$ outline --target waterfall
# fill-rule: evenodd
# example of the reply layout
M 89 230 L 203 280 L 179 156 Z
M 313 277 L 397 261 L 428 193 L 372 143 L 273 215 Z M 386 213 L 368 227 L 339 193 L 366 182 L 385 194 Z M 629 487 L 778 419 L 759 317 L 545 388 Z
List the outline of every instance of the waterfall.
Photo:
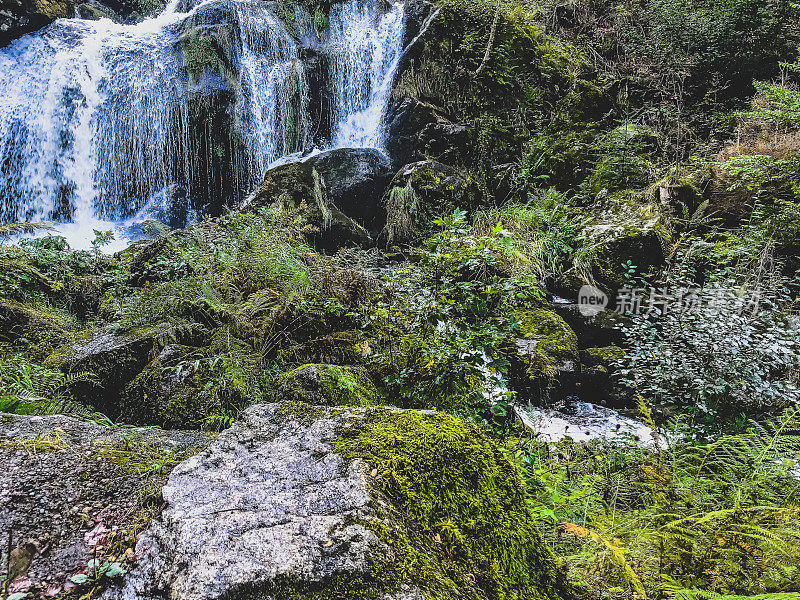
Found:
M 5 86 L 0 92 L 0 222 L 50 220 L 71 224 L 60 228 L 75 246 L 87 246 L 93 228 L 108 229 L 133 216 L 140 220 L 154 214 L 180 226 L 191 219 L 192 210 L 220 206 L 257 186 L 269 166 L 291 153 L 311 149 L 309 87 L 297 40 L 273 11 L 275 4 L 256 0 L 205 0 L 187 12 L 180 12 L 175 0 L 159 15 L 136 24 L 120 24 L 109 20 L 60 19 L 42 31 L 22 37 L 0 51 L 0 73 Z M 401 1 L 382 11 L 377 0 L 347 0 L 332 7 L 320 48 L 331 66 L 327 84 L 333 129 L 326 147 L 382 147 L 382 120 L 402 49 L 404 6 Z M 310 16 L 297 22 L 314 27 Z
M 395 73 L 403 50 L 402 44 L 404 32 L 404 3 L 395 3 L 382 15 L 377 3 L 360 0 L 348 0 L 332 6 L 327 41 L 331 65 L 331 75 L 334 98 L 332 119 L 335 131 L 333 141 L 334 147 L 360 147 L 381 148 L 383 144 L 382 135 L 382 123 Z

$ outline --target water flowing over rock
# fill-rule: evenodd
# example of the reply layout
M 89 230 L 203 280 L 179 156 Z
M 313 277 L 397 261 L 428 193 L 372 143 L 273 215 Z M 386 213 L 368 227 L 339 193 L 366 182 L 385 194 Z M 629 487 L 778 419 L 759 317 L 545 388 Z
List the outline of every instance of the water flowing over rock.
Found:
M 356 0 L 334 5 L 331 10 L 331 22 L 328 40 L 331 58 L 334 124 L 335 122 L 334 147 L 349 147 L 380 148 L 383 143 L 383 115 L 386 109 L 395 72 L 402 53 L 404 5 L 400 3 L 393 5 L 385 15 L 378 16 L 378 3 L 359 4 Z
M 278 159 L 313 146 L 383 148 L 384 117 L 405 34 L 403 2 L 385 5 L 375 0 L 349 0 L 333 5 L 324 29 L 300 6 L 288 26 L 272 2 L 204 0 L 192 8 L 173 0 L 160 15 L 131 25 L 107 19 L 59 19 L 44 30 L 22 37 L 0 51 L 0 73 L 8 84 L 0 96 L 0 221 L 53 220 L 75 224 L 62 230 L 69 240 L 86 243 L 92 228 L 106 228 L 125 220 L 140 222 L 153 216 L 177 226 L 193 220 L 202 212 L 219 212 L 222 206 L 239 201 L 261 181 L 268 168 Z

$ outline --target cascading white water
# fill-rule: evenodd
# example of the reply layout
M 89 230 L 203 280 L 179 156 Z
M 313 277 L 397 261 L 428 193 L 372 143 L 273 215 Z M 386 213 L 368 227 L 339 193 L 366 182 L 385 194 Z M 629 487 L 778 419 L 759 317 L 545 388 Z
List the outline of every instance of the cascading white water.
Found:
M 376 2 L 366 2 L 362 0 L 348 0 L 332 6 L 327 42 L 331 65 L 331 77 L 334 91 L 333 116 L 334 129 L 333 146 L 338 147 L 355 147 L 382 148 L 383 118 L 388 102 L 392 84 L 403 50 L 405 5 L 401 2 L 396 3 L 383 13 Z
M 177 12 L 175 0 L 159 16 L 130 26 L 102 20 L 63 19 L 0 50 L 0 74 L 5 86 L 0 92 L 0 221 L 51 220 L 73 223 L 60 228 L 74 247 L 87 246 L 95 228 L 107 229 L 132 215 L 145 219 L 150 205 L 163 207 L 182 198 L 202 199 L 212 185 L 244 193 L 259 183 L 268 167 L 282 157 L 310 146 L 309 89 L 296 42 L 268 3 L 255 0 L 205 0 L 188 13 Z M 334 147 L 381 147 L 382 118 L 402 49 L 404 5 L 400 2 L 381 12 L 377 0 L 348 0 L 333 5 L 322 49 L 329 56 Z M 216 74 L 192 68 L 192 60 L 207 59 L 208 48 L 221 39 L 226 43 L 222 53 L 235 64 L 219 66 Z M 215 114 L 206 115 L 202 110 L 220 113 L 232 123 L 232 139 L 219 139 Z M 233 97 L 230 109 L 203 104 L 208 93 Z

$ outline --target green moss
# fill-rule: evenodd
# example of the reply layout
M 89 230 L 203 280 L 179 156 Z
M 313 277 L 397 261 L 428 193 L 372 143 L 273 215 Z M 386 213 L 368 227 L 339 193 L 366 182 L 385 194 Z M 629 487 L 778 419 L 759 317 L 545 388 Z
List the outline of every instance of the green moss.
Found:
M 56 310 L 47 310 L 11 300 L 0 298 L 0 341 L 13 345 L 23 344 L 29 342 L 38 344 L 43 348 L 51 349 L 70 337 L 71 324 L 67 316 Z
M 314 405 L 343 406 L 371 406 L 381 403 L 382 398 L 380 392 L 370 378 L 365 369 L 359 367 L 317 364 L 307 364 L 279 377 L 277 386 L 280 397 L 292 401 L 299 401 Z
M 538 535 L 536 521 L 527 504 L 524 484 L 515 468 L 494 443 L 475 427 L 450 415 L 371 409 L 362 419 L 349 421 L 349 427 L 341 427 L 336 449 L 346 459 L 363 459 L 374 476 L 374 485 L 392 505 L 392 514 L 383 521 L 366 522 L 394 551 L 394 561 L 374 559 L 373 569 L 388 592 L 396 591 L 403 583 L 421 588 L 427 598 L 524 599 L 560 598 L 555 559 Z
M 305 402 L 298 400 L 282 400 L 279 405 L 274 418 L 275 422 L 280 424 L 290 420 L 295 420 L 301 422 L 306 422 L 320 416 L 323 412 L 321 408 L 313 406 Z
M 624 358 L 626 354 L 624 350 L 616 346 L 608 346 L 597 348 L 589 348 L 582 351 L 582 355 L 585 355 L 583 362 L 589 366 L 607 366 L 615 362 Z
M 513 317 L 520 321 L 519 332 L 519 338 L 538 342 L 535 347 L 537 352 L 555 361 L 576 360 L 578 353 L 578 343 L 576 334 L 560 316 L 554 312 L 543 308 L 520 310 L 513 312 Z
M 668 216 L 658 204 L 650 200 L 647 190 L 623 190 L 604 199 L 591 208 L 591 220 L 582 233 L 585 245 L 592 249 L 592 259 L 595 277 L 612 288 L 622 287 L 625 283 L 626 272 L 622 265 L 629 260 L 638 267 L 637 272 L 642 273 L 663 263 L 672 237 Z
M 197 79 L 207 69 L 218 72 L 232 82 L 236 81 L 237 73 L 224 48 L 220 47 L 219 41 L 213 36 L 196 29 L 191 29 L 181 37 L 181 48 L 186 69 L 189 74 L 193 79 Z
M 10 452 L 21 449 L 30 454 L 36 454 L 42 452 L 67 452 L 70 448 L 62 439 L 58 430 L 54 430 L 47 433 L 41 434 L 33 438 L 10 440 L 0 442 L 0 449 L 5 449 Z
M 153 473 L 163 474 L 166 469 L 170 469 L 198 451 L 194 449 L 179 452 L 175 452 L 161 443 L 143 440 L 140 436 L 134 434 L 123 438 L 114 443 L 107 443 L 93 444 L 90 459 L 102 463 L 121 466 L 128 473 L 134 474 Z

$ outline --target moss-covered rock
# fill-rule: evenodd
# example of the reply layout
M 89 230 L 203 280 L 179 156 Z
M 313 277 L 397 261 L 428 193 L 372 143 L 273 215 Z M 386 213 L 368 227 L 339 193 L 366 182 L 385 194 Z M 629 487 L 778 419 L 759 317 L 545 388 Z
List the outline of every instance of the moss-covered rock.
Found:
M 300 367 L 279 377 L 276 394 L 279 398 L 295 402 L 302 402 L 312 405 L 337 406 L 370 406 L 382 403 L 383 397 L 364 368 L 360 367 L 331 365 L 327 364 L 308 364 Z
M 530 401 L 574 394 L 579 367 L 578 340 L 576 334 L 558 314 L 546 308 L 533 308 L 514 312 L 511 317 L 519 321 L 518 337 L 512 342 L 510 378 L 514 389 L 523 397 Z
M 105 597 L 109 600 L 181 595 L 180 590 L 190 590 L 193 600 L 220 598 L 276 598 L 356 600 L 459 600 L 558 600 L 563 598 L 555 558 L 539 536 L 522 478 L 500 447 L 475 426 L 448 415 L 382 409 L 324 408 L 287 402 L 249 407 L 240 420 L 203 451 L 176 469 L 163 491 L 165 511 L 139 539 L 137 566 Z
M 585 245 L 592 250 L 594 273 L 596 280 L 614 292 L 625 284 L 628 269 L 625 265 L 629 260 L 637 273 L 643 273 L 663 264 L 671 237 L 669 218 L 658 204 L 647 200 L 643 192 L 625 191 L 604 198 L 591 208 L 591 220 L 582 233 Z
M 576 360 L 578 355 L 578 343 L 576 334 L 569 326 L 556 312 L 543 308 L 537 308 L 528 310 L 520 310 L 513 313 L 512 317 L 519 320 L 519 339 L 536 342 L 535 350 L 555 363 Z
M 13 345 L 26 342 L 58 344 L 63 342 L 64 338 L 69 338 L 63 318 L 49 312 L 7 299 L 0 298 L 0 341 Z
M 457 208 L 469 208 L 476 205 L 480 196 L 480 190 L 477 182 L 469 172 L 459 170 L 436 161 L 428 160 L 405 165 L 394 177 L 383 199 L 386 215 L 386 223 L 382 236 L 387 244 L 411 242 L 425 233 L 424 228 L 437 216 L 451 212 Z
M 339 429 L 341 438 L 336 447 L 344 457 L 365 460 L 374 477 L 374 487 L 389 499 L 396 522 L 367 523 L 395 552 L 395 561 L 376 560 L 372 563 L 383 572 L 380 578 L 392 587 L 409 582 L 424 592 L 427 597 L 442 599 L 471 598 L 540 599 L 560 597 L 559 581 L 553 557 L 539 536 L 535 520 L 527 504 L 524 486 L 517 472 L 497 445 L 476 428 L 450 415 L 372 409 L 363 418 L 349 421 Z

